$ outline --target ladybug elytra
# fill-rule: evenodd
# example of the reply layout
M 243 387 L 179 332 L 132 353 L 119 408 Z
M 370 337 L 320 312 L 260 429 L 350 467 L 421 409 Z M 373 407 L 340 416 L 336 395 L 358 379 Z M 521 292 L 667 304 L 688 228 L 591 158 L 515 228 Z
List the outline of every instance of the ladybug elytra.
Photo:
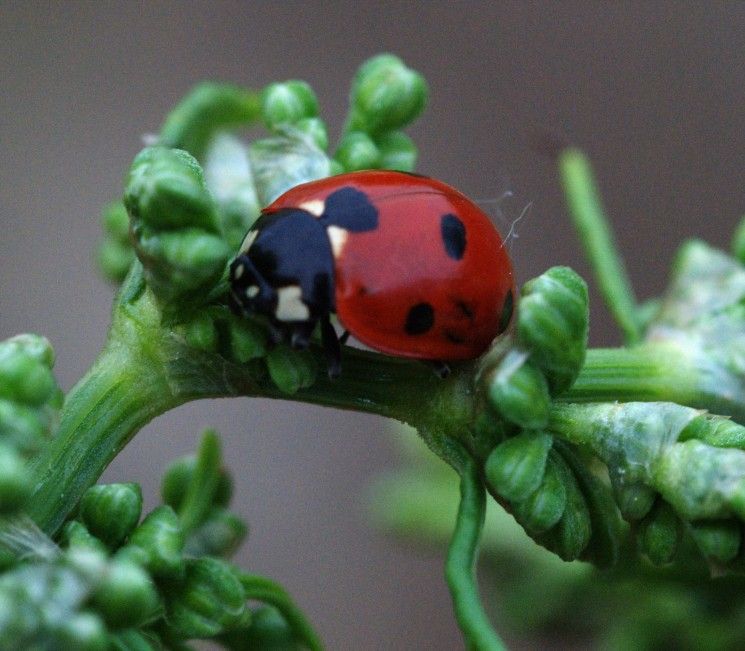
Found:
M 514 286 L 511 263 L 503 242 L 487 215 L 462 193 L 439 181 L 418 175 L 388 171 L 351 172 L 293 187 L 266 208 L 248 233 L 230 268 L 231 299 L 238 311 L 268 316 L 276 340 L 288 339 L 297 348 L 306 347 L 317 324 L 321 326 L 322 341 L 329 361 L 329 375 L 334 376 L 340 372 L 340 341 L 328 317 L 334 312 L 345 329 L 361 342 L 384 353 L 440 363 L 475 358 L 485 351 L 494 338 L 505 330 L 513 312 Z

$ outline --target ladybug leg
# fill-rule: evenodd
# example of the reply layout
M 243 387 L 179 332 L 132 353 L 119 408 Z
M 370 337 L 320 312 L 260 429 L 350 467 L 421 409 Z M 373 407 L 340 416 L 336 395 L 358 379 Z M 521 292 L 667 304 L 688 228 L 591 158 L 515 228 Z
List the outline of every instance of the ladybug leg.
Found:
M 308 348 L 309 342 L 316 325 L 316 321 L 314 319 L 309 321 L 300 323 L 294 326 L 293 326 L 290 339 L 291 345 L 294 349 L 304 350 Z
M 334 328 L 329 319 L 328 314 L 320 319 L 322 343 L 327 360 L 327 365 L 329 378 L 334 379 L 340 375 L 341 369 L 341 351 L 340 340 Z
M 340 345 L 345 345 L 348 339 L 349 339 L 350 333 L 348 330 L 344 330 L 342 334 L 338 337 L 338 340 Z
M 270 319 L 268 323 L 269 336 L 270 342 L 274 345 L 281 343 L 285 337 L 285 332 L 281 325 L 277 322 Z
M 442 361 L 438 360 L 429 360 L 424 362 L 431 367 L 437 376 L 443 379 L 447 378 L 451 372 L 450 366 L 446 363 Z

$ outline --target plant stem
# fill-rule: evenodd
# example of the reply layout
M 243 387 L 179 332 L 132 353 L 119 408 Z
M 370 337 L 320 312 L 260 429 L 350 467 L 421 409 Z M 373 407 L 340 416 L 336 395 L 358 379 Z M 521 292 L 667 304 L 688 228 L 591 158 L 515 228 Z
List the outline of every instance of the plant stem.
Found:
M 310 624 L 282 587 L 270 580 L 260 576 L 245 574 L 241 574 L 239 578 L 246 594 L 247 599 L 260 601 L 270 604 L 279 610 L 291 628 L 296 639 L 312 651 L 321 651 L 323 647 L 322 643 Z
M 599 195 L 594 177 L 587 157 L 577 148 L 568 148 L 561 151 L 558 157 L 559 170 L 569 211 L 598 283 L 600 291 L 608 307 L 624 333 L 627 345 L 638 343 L 641 335 L 636 300 L 624 264 L 618 253 Z
M 475 573 L 475 567 L 478 554 L 478 547 L 485 516 L 486 503 L 483 483 L 478 472 L 477 464 L 459 444 L 453 442 L 448 448 L 448 460 L 460 475 L 461 498 L 454 530 L 448 551 L 445 568 L 446 579 L 451 593 L 455 613 L 459 626 L 465 637 L 467 648 L 482 651 L 502 651 L 506 649 L 491 625 L 481 603 Z

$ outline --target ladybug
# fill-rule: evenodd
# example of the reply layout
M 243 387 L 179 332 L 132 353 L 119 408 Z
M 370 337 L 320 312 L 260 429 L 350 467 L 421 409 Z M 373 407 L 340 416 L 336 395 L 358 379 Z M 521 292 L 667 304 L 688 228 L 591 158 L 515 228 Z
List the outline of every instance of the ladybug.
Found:
M 230 266 L 231 303 L 234 311 L 267 316 L 276 342 L 287 340 L 296 348 L 306 348 L 316 325 L 320 323 L 322 343 L 327 355 L 329 375 L 335 377 L 340 373 L 340 339 L 329 319 L 333 312 L 346 330 L 341 339 L 342 344 L 349 332 L 364 344 L 383 353 L 429 361 L 445 373 L 448 361 L 472 359 L 483 353 L 495 337 L 507 328 L 513 311 L 514 287 L 511 263 L 501 237 L 486 214 L 460 192 L 438 180 L 408 173 L 389 171 L 358 171 L 309 182 L 290 189 L 265 208 L 246 236 L 239 253 Z

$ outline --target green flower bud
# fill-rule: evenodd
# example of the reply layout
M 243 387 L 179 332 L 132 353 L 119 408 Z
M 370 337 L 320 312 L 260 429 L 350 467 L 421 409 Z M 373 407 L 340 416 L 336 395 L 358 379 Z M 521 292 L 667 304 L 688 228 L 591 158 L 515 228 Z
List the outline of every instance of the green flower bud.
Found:
M 230 349 L 232 359 L 237 362 L 241 363 L 245 363 L 252 359 L 262 357 L 266 354 L 267 336 L 265 328 L 250 319 L 235 317 L 231 316 L 229 323 Z
M 294 651 L 301 648 L 295 639 L 292 630 L 285 619 L 276 608 L 269 606 L 262 606 L 255 610 L 252 615 L 251 625 L 245 633 L 243 644 L 234 648 L 238 651 L 248 651 L 252 649 L 261 649 L 265 651 Z
M 188 345 L 194 349 L 212 352 L 216 351 L 218 346 L 218 334 L 216 326 L 210 314 L 206 312 L 200 312 L 196 317 L 181 326 L 181 330 Z
M 187 455 L 176 460 L 169 465 L 164 474 L 161 485 L 161 495 L 164 503 L 170 505 L 177 513 L 180 509 L 189 487 L 193 480 L 197 462 L 196 455 Z M 216 506 L 227 506 L 232 498 L 233 482 L 229 473 L 225 468 L 220 468 L 214 495 L 211 502 Z
M 518 311 L 517 328 L 520 341 L 531 350 L 531 362 L 545 373 L 553 396 L 569 388 L 576 378 L 584 362 L 588 335 L 588 303 L 587 286 L 583 279 L 568 267 L 555 267 L 527 283 L 522 287 L 522 297 Z
M 570 468 L 558 453 L 552 456 L 555 467 L 566 490 L 566 505 L 562 516 L 557 525 L 537 538 L 538 542 L 553 551 L 563 559 L 569 561 L 578 559 L 589 543 L 592 531 L 590 513 L 585 499 Z
M 102 214 L 105 231 L 110 235 L 113 240 L 122 244 L 127 244 L 129 241 L 129 217 L 126 209 L 124 205 L 121 201 L 115 201 L 105 207 Z
M 485 465 L 486 480 L 491 490 L 510 501 L 524 501 L 540 486 L 543 479 L 547 459 L 553 440 L 548 433 L 536 431 L 524 431 L 516 436 L 508 439 L 496 447 L 489 456 Z
M 51 399 L 56 389 L 56 383 L 50 368 L 38 360 L 22 352 L 18 351 L 0 356 L 0 397 L 34 407 L 40 406 Z
M 122 282 L 135 258 L 135 254 L 131 245 L 124 244 L 111 237 L 106 237 L 99 246 L 97 253 L 97 263 L 101 271 L 107 280 L 116 283 Z
M 641 483 L 629 483 L 614 481 L 616 475 L 611 473 L 611 482 L 613 487 L 615 500 L 624 518 L 629 521 L 639 520 L 645 516 L 653 506 L 656 496 L 656 492 L 651 488 Z
M 211 556 L 230 557 L 239 547 L 248 533 L 248 527 L 240 518 L 224 509 L 214 509 L 206 520 L 190 535 L 186 549 L 189 554 L 195 556 Z
M 551 401 L 547 383 L 544 375 L 527 361 L 525 353 L 513 348 L 505 356 L 488 380 L 488 394 L 491 404 L 504 418 L 524 428 L 537 429 L 547 425 Z
M 0 447 L 0 513 L 5 515 L 14 513 L 20 509 L 31 493 L 33 486 L 33 478 L 24 460 L 13 447 L 3 443 Z
M 374 141 L 380 153 L 379 167 L 383 169 L 396 170 L 406 172 L 412 172 L 415 168 L 417 157 L 417 149 L 412 139 L 404 133 L 400 131 L 389 131 L 381 134 L 375 137 Z
M 54 366 L 55 358 L 55 353 L 50 343 L 45 337 L 28 333 L 23 333 L 0 342 L 0 359 L 11 355 L 20 354 L 33 359 L 39 362 L 50 369 Z
M 294 128 L 312 141 L 318 149 L 325 151 L 328 146 L 328 137 L 326 125 L 320 118 L 314 117 L 307 117 L 298 121 L 294 124 Z
M 179 518 L 170 506 L 164 505 L 153 510 L 131 534 L 127 545 L 121 551 L 143 566 L 155 577 L 177 578 L 183 573 L 184 567 L 183 553 L 184 543 L 184 535 Z
M 159 604 L 159 598 L 151 579 L 145 571 L 136 564 L 122 560 L 114 560 L 109 565 L 93 594 L 93 605 L 111 628 L 137 627 L 147 621 L 155 612 Z
M 75 614 L 67 620 L 63 621 L 61 625 L 55 632 L 57 648 L 79 651 L 107 651 L 110 647 L 106 628 L 100 617 L 93 613 L 84 612 Z
M 263 90 L 261 98 L 261 109 L 262 117 L 267 127 L 272 130 L 283 124 L 293 124 L 304 118 L 318 116 L 318 103 L 314 92 L 306 82 L 297 80 L 289 81 L 272 83 Z
M 376 168 L 380 167 L 380 152 L 374 142 L 366 133 L 359 131 L 353 131 L 345 135 L 339 145 L 334 155 L 335 160 L 339 162 L 344 170 L 348 172 Z
M 296 351 L 284 345 L 278 345 L 266 357 L 267 366 L 271 377 L 276 386 L 283 392 L 289 394 L 294 394 L 300 389 L 310 387 L 315 380 L 317 370 L 315 361 L 309 351 Z
M 682 535 L 681 521 L 670 506 L 663 500 L 659 500 L 656 506 L 640 524 L 637 530 L 637 541 L 640 552 L 646 556 L 653 565 L 659 566 L 671 563 L 677 552 Z
M 554 458 L 549 455 L 541 485 L 525 500 L 512 503 L 513 511 L 519 522 L 529 531 L 534 534 L 539 534 L 547 531 L 556 525 L 560 520 L 566 507 L 567 499 L 567 492 Z
M 83 496 L 80 503 L 80 517 L 91 533 L 100 539 L 112 549 L 118 547 L 136 525 L 140 517 L 142 506 L 142 495 L 140 485 L 132 483 L 97 485 L 88 489 Z
M 361 66 L 353 81 L 350 100 L 352 112 L 351 121 L 354 127 L 371 133 L 400 129 L 415 119 L 423 110 L 427 100 L 428 91 L 426 82 L 422 76 L 409 68 L 396 56 L 389 54 L 381 54 L 370 59 Z
M 173 591 L 169 594 L 166 606 L 169 625 L 183 638 L 201 638 L 212 637 L 248 621 L 250 615 L 245 603 L 245 594 L 240 582 L 231 566 L 226 563 L 213 558 L 201 558 L 187 562 L 185 579 L 173 587 Z
M 105 555 L 108 551 L 103 542 L 90 533 L 83 523 L 76 520 L 71 520 L 66 523 L 61 534 L 61 542 L 69 548 L 74 548 L 89 549 L 101 554 Z
M 741 263 L 745 263 L 745 218 L 742 218 L 734 233 L 731 247 L 733 254 Z
M 740 525 L 735 520 L 701 520 L 703 521 L 692 522 L 690 530 L 694 539 L 704 556 L 713 561 L 725 564 L 733 560 L 738 554 L 741 544 L 741 534 Z
M 201 168 L 195 158 L 185 151 L 160 147 L 149 147 L 140 152 L 133 161 L 126 184 L 124 202 L 134 227 L 141 223 L 157 230 L 170 230 L 189 227 L 202 229 L 211 233 L 219 233 L 219 227 L 211 197 L 207 189 Z
M 230 253 L 226 243 L 219 236 L 210 234 L 198 229 L 184 229 L 179 231 L 156 233 L 142 233 L 137 246 L 138 255 L 147 271 L 147 280 L 152 289 L 163 299 L 173 299 L 181 294 L 211 285 L 221 276 Z
M 39 451 L 48 432 L 51 419 L 47 417 L 37 409 L 23 406 L 7 400 L 0 400 L 0 433 L 7 444 L 15 448 L 17 452 L 27 456 L 34 454 Z

